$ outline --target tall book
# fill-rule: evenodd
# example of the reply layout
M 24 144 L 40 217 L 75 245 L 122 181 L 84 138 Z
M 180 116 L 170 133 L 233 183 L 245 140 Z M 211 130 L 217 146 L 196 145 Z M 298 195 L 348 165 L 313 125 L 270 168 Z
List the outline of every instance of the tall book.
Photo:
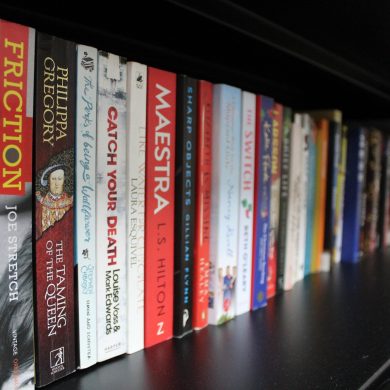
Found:
M 37 33 L 35 93 L 35 180 L 36 282 L 36 364 L 37 386 L 43 386 L 63 377 L 74 371 L 76 367 L 75 356 L 74 284 L 74 217 L 73 213 L 74 191 L 74 151 L 76 104 L 76 44 L 42 33 Z
M 238 239 L 238 253 L 236 297 L 236 315 L 242 314 L 250 310 L 251 294 L 252 260 L 253 228 L 253 211 L 254 189 L 255 155 L 256 110 L 256 95 L 248 92 L 242 92 L 241 143 L 240 190 L 239 218 Z
M 384 250 L 390 243 L 389 237 L 390 231 L 390 139 L 389 135 L 385 134 L 383 136 L 383 142 L 382 159 L 381 163 L 382 165 L 381 184 L 380 195 L 379 212 L 378 229 L 379 247 Z
M 252 271 L 252 282 L 251 309 L 254 310 L 265 306 L 267 302 L 267 279 L 269 248 L 270 210 L 272 155 L 272 145 L 273 107 L 274 103 L 273 99 L 266 96 L 258 95 L 256 101 L 256 148 L 255 179 L 254 214 L 253 235 L 254 233 L 253 248 Z
M 128 97 L 127 106 L 127 127 L 128 131 L 127 142 L 127 255 L 127 298 L 128 312 L 127 327 L 128 353 L 135 352 L 144 348 L 144 276 L 145 260 L 144 255 L 145 233 L 145 164 L 146 142 L 146 105 L 147 83 L 147 66 L 134 62 L 128 62 L 127 67 L 128 71 L 127 84 Z
M 235 314 L 235 304 L 237 269 L 239 204 L 240 172 L 238 161 L 240 161 L 241 89 L 222 84 L 214 85 L 213 100 L 213 130 L 212 153 L 212 187 L 211 220 L 210 255 L 209 317 L 209 324 L 221 324 L 233 318 Z
M 77 50 L 77 100 L 76 137 L 76 186 L 75 191 L 76 195 L 75 204 L 75 275 L 77 282 L 77 296 L 78 308 L 77 312 L 78 332 L 78 367 L 83 368 L 88 368 L 97 362 L 96 313 L 96 191 L 96 121 L 97 109 L 96 105 L 97 97 L 97 49 L 88 46 L 78 45 Z
M 280 203 L 281 181 L 281 162 L 283 118 L 283 106 L 278 103 L 274 103 L 273 112 L 272 143 L 272 155 L 271 178 L 270 221 L 270 235 L 267 282 L 267 299 L 273 297 L 276 293 L 277 271 L 277 267 L 279 232 L 279 217 Z
M 196 202 L 195 229 L 193 281 L 193 325 L 194 329 L 200 329 L 208 325 L 209 272 L 210 258 L 210 224 L 211 202 L 211 171 L 212 149 L 212 122 L 213 84 L 204 80 L 200 80 L 198 84 L 198 114 L 196 173 Z
M 169 339 L 173 337 L 173 284 L 174 262 L 174 202 L 175 148 L 176 84 L 176 74 L 149 67 L 148 72 L 147 103 L 146 154 L 145 222 L 145 331 L 144 338 L 145 348 Z
M 184 75 L 177 75 L 176 126 L 175 181 L 175 221 L 174 272 L 174 337 L 181 337 L 192 331 L 192 292 L 195 216 L 196 170 L 196 154 L 197 146 L 196 142 L 197 118 L 197 97 L 198 91 L 197 80 Z
M 362 211 L 363 193 L 363 188 L 365 180 L 365 166 L 367 151 L 367 137 L 365 128 L 360 127 L 358 128 L 350 128 L 348 131 L 348 138 L 347 157 L 345 187 L 347 189 L 344 194 L 343 229 L 341 256 L 341 261 L 346 262 L 357 262 L 360 258 L 360 223 Z
M 1 172 L 0 185 L 0 227 L 2 232 L 0 241 L 0 389 L 34 388 L 34 350 L 33 345 L 34 323 L 32 249 L 32 162 L 34 66 L 35 44 L 35 30 L 28 27 L 0 20 L 0 72 L 2 79 L 0 86 L 1 116 L 0 129 Z
M 97 291 L 97 328 L 98 348 L 98 361 L 103 361 L 127 352 L 127 322 L 126 241 L 126 138 L 127 76 L 126 59 L 107 52 L 99 51 L 98 58 L 98 103 L 96 186 L 96 195 Z
M 290 187 L 290 157 L 291 141 L 292 119 L 292 110 L 288 107 L 284 107 L 283 114 L 283 124 L 281 138 L 282 138 L 281 161 L 281 179 L 280 194 L 279 217 L 279 238 L 277 244 L 277 292 L 284 291 L 285 267 L 287 256 L 286 252 L 287 238 L 287 226 L 288 206 L 288 202 Z

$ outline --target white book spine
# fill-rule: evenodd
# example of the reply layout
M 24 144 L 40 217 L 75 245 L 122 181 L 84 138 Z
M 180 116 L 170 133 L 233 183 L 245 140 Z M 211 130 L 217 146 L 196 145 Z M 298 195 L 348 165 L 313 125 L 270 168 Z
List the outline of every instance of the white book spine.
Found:
M 76 131 L 76 208 L 75 216 L 76 220 L 75 227 L 75 262 L 77 266 L 78 312 L 79 367 L 83 369 L 94 365 L 97 361 L 96 316 L 96 200 L 96 119 L 97 111 L 96 107 L 97 97 L 97 49 L 82 45 L 78 45 L 77 62 L 77 108 Z
M 147 66 L 134 62 L 129 62 L 127 66 L 128 71 L 127 86 L 128 95 L 127 106 L 127 126 L 128 130 L 127 147 L 127 154 L 128 158 L 127 165 L 127 280 L 128 294 L 127 298 L 128 312 L 127 335 L 128 344 L 127 353 L 133 353 L 144 348 L 144 269 L 145 263 L 144 259 L 145 217 L 145 175 L 146 127 L 146 102 L 147 80 Z
M 242 96 L 241 152 L 241 165 L 239 217 L 238 244 L 238 266 L 236 296 L 236 315 L 242 314 L 250 310 L 251 291 L 252 269 L 253 216 L 254 181 L 255 159 L 255 130 L 256 98 L 255 94 L 243 91 Z
M 308 189 L 309 161 L 309 149 L 308 140 L 311 127 L 310 118 L 308 114 L 300 114 L 300 131 L 301 139 L 300 150 L 301 158 L 300 189 L 301 193 L 299 197 L 300 222 L 299 223 L 299 239 L 298 262 L 296 274 L 296 280 L 298 281 L 304 279 L 305 261 L 306 228 L 307 220 L 307 211 Z
M 98 349 L 98 361 L 102 361 L 127 352 L 127 322 L 126 245 L 126 97 L 126 81 L 127 69 L 125 60 L 115 55 L 99 52 L 98 89 L 97 161 L 97 178 L 96 182 L 97 194 L 96 202 L 97 206 L 97 216 L 96 220 L 97 230 L 97 325 Z
M 292 288 L 297 278 L 297 268 L 299 263 L 300 245 L 300 230 L 299 226 L 301 218 L 300 213 L 301 180 L 302 148 L 301 121 L 300 114 L 295 114 L 291 132 L 290 166 L 289 183 L 288 211 L 287 220 L 286 253 L 284 285 L 284 289 L 287 290 Z
M 239 89 L 225 85 L 216 85 L 213 94 L 213 129 L 212 152 L 212 195 L 210 245 L 210 277 L 209 324 L 220 324 L 233 318 L 235 314 L 235 295 L 237 271 L 238 237 L 240 165 L 236 161 L 240 161 L 241 93 Z

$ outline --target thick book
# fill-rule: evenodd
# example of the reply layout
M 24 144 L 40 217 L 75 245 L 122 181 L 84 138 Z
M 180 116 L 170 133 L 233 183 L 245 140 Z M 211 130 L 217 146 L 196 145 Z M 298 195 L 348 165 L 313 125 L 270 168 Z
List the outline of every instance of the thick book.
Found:
M 242 107 L 241 130 L 240 187 L 239 221 L 238 236 L 238 249 L 236 299 L 236 316 L 250 311 L 251 295 L 252 259 L 253 231 L 253 215 L 254 185 L 255 159 L 256 106 L 256 95 L 248 92 L 242 92 Z
M 235 313 L 238 242 L 239 196 L 240 180 L 240 174 L 239 163 L 240 159 L 241 119 L 241 89 L 222 84 L 214 85 L 213 100 L 213 130 L 212 153 L 212 189 L 210 256 L 209 314 L 209 324 L 219 325 L 233 318 Z
M 203 80 L 198 81 L 198 119 L 197 137 L 196 182 L 196 204 L 195 227 L 194 250 L 193 285 L 193 326 L 195 330 L 205 327 L 208 323 L 209 272 L 210 258 L 210 224 L 211 202 L 211 171 L 212 149 L 212 125 L 213 91 L 213 84 Z
M 126 143 L 127 135 L 126 118 L 127 96 L 127 76 L 126 59 L 110 53 L 99 51 L 98 58 L 98 90 L 97 103 L 98 107 L 97 138 L 96 193 L 96 205 L 97 295 L 97 319 L 98 361 L 103 361 L 127 352 L 127 304 L 126 243 Z
M 279 235 L 277 245 L 277 292 L 282 292 L 284 289 L 285 269 L 285 265 L 287 257 L 286 253 L 287 237 L 287 227 L 288 205 L 290 186 L 290 157 L 291 141 L 292 119 L 292 110 L 288 107 L 284 107 L 283 114 L 283 124 L 281 138 L 282 138 L 281 161 L 281 175 L 280 194 L 279 217 Z
M 74 174 L 75 170 L 74 161 L 75 122 L 76 110 L 76 45 L 72 42 L 66 41 L 50 35 L 37 33 L 35 93 L 35 202 L 36 260 L 36 364 L 37 386 L 43 386 L 63 377 L 74 371 L 76 367 L 75 350 L 74 283 Z
M 128 97 L 127 104 L 127 127 L 128 131 L 127 142 L 127 247 L 127 304 L 128 308 L 127 329 L 127 352 L 132 353 L 142 349 L 144 345 L 144 275 L 145 261 L 144 254 L 145 232 L 145 164 L 146 142 L 146 105 L 147 83 L 147 66 L 136 62 L 128 62 L 127 67 L 128 71 L 127 84 Z
M 181 337 L 192 331 L 192 292 L 195 216 L 196 173 L 197 129 L 197 97 L 198 91 L 197 80 L 184 75 L 177 75 L 176 123 L 175 182 L 175 221 L 174 268 L 174 329 L 173 333 L 175 337 Z
M 96 307 L 96 178 L 96 146 L 97 106 L 97 49 L 88 46 L 77 45 L 77 70 L 76 135 L 76 153 L 75 224 L 75 272 L 77 299 L 78 306 L 76 311 L 78 334 L 78 353 L 77 359 L 79 368 L 88 368 L 97 362 Z
M 174 213 L 175 145 L 176 87 L 176 74 L 149 67 L 148 72 L 147 101 L 146 154 L 145 222 L 145 326 L 144 341 L 146 348 L 171 338 L 173 334 L 173 284 L 174 262 Z
M 253 233 L 252 283 L 251 302 L 251 309 L 254 310 L 265 306 L 267 302 L 267 280 L 269 245 L 270 212 L 272 153 L 273 108 L 274 102 L 272 98 L 266 96 L 258 95 L 256 101 L 256 140 L 255 181 L 254 210 Z
M 34 389 L 34 323 L 32 245 L 32 164 L 33 110 L 35 30 L 28 27 L 0 20 L 0 70 L 2 77 L 0 88 L 1 114 L 1 125 L 0 149 L 1 153 L 0 204 L 0 227 L 1 231 L 0 244 L 0 389 Z
M 278 103 L 274 103 L 273 112 L 272 145 L 272 156 L 271 179 L 270 222 L 270 235 L 267 281 L 267 299 L 273 297 L 276 293 L 278 248 L 279 234 L 279 217 L 280 203 L 281 181 L 281 162 L 282 140 L 283 118 L 283 106 Z

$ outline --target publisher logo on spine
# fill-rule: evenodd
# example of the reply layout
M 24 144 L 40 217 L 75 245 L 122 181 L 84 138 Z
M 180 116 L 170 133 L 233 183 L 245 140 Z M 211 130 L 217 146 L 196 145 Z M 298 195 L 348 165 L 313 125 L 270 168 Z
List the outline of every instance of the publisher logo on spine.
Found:
M 50 367 L 52 370 L 52 374 L 54 374 L 64 369 L 65 358 L 64 347 L 60 347 L 60 348 L 50 351 Z
M 136 87 L 139 89 L 143 89 L 144 82 L 144 78 L 142 73 L 140 72 L 136 72 Z

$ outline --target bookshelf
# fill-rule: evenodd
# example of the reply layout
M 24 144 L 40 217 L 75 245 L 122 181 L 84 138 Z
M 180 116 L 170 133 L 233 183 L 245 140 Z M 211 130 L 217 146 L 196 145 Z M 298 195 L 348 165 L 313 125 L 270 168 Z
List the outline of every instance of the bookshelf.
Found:
M 97 15 L 78 13 L 70 6 L 60 9 L 37 3 L 23 5 L 10 1 L 0 1 L 1 17 L 74 41 L 91 45 L 161 68 L 216 82 L 226 82 L 250 91 L 267 94 L 284 104 L 300 109 L 336 107 L 343 111 L 347 119 L 373 120 L 385 129 L 389 127 L 390 89 L 390 70 L 386 70 L 387 63 L 370 46 L 371 42 L 385 48 L 390 44 L 390 28 L 379 22 L 378 34 L 363 42 L 364 58 L 359 57 L 360 46 L 354 41 L 357 20 L 381 15 L 359 1 L 349 8 L 335 8 L 342 15 L 334 16 L 323 3 L 319 8 L 326 13 L 319 17 L 312 5 L 295 9 L 290 5 L 282 5 L 275 1 L 259 6 L 251 2 L 166 0 L 154 3 L 131 4 L 132 14 L 103 8 L 93 10 Z M 73 375 L 47 388 L 56 389 L 157 388 L 290 388 L 353 388 L 374 386 L 380 383 L 390 365 L 390 344 L 388 333 L 390 326 L 390 291 L 387 287 L 390 276 L 389 255 L 378 255 L 355 266 L 339 265 L 331 273 L 314 275 L 297 284 L 294 290 L 269 301 L 268 309 L 241 316 L 221 328 L 211 327 L 180 340 L 173 340 L 130 356 L 125 356 Z M 335 17 L 334 29 L 325 27 Z M 338 39 L 336 29 L 341 26 L 342 39 Z M 385 2 L 380 3 L 385 15 Z M 329 8 L 337 1 L 327 3 Z M 346 17 L 352 9 L 352 18 Z

